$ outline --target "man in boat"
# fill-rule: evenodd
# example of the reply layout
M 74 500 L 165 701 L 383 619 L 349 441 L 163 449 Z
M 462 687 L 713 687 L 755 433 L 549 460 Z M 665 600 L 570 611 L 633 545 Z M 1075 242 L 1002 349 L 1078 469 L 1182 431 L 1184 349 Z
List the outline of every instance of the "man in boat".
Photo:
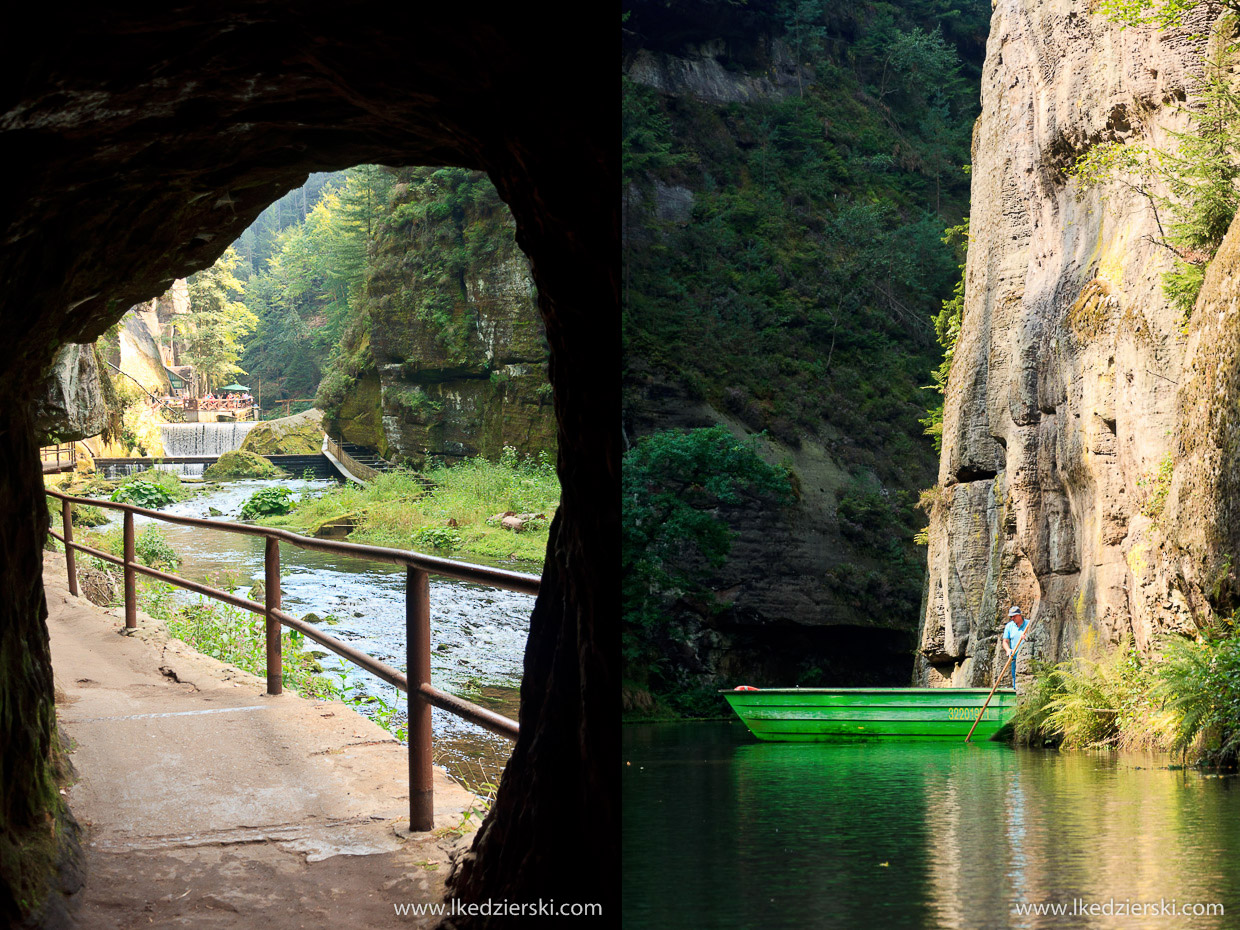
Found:
M 1009 619 L 1004 629 L 1001 639 L 1006 656 L 1012 656 L 1021 642 L 1027 625 L 1020 608 L 1014 605 L 1009 609 Z M 1012 687 L 1014 691 L 1016 687 L 1016 661 L 1014 656 L 1011 662 Z

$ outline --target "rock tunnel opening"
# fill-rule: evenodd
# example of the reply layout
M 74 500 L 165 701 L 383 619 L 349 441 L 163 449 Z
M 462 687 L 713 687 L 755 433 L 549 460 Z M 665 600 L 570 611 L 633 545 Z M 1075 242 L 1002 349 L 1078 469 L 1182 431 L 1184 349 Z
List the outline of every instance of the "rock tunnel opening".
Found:
M 46 888 L 52 859 L 36 860 L 31 840 L 60 806 L 49 792 L 55 723 L 39 558 L 48 523 L 27 386 L 42 377 L 60 344 L 95 340 L 133 304 L 161 294 L 175 279 L 209 266 L 266 206 L 314 172 L 364 163 L 447 165 L 486 172 L 515 217 L 518 243 L 530 260 L 549 346 L 562 494 L 526 652 L 520 714 L 522 732 L 487 821 L 450 881 L 450 893 L 466 901 L 488 898 L 598 900 L 612 914 L 618 905 L 618 650 L 618 431 L 597 411 L 618 409 L 618 126 L 609 63 L 589 41 L 563 44 L 541 18 L 520 11 L 408 10 L 377 6 L 346 18 L 277 2 L 247 9 L 194 2 L 155 12 L 81 9 L 66 19 L 60 11 L 27 10 L 8 35 L 23 37 L 6 50 L 7 91 L 0 103 L 0 146 L 25 183 L 0 197 L 0 278 L 6 285 L 0 316 L 10 334 L 7 363 L 0 377 L 0 626 L 0 782 L 0 914 L 9 919 L 30 913 L 35 900 L 46 918 L 58 904 Z M 612 33 L 601 14 L 580 27 L 598 38 Z

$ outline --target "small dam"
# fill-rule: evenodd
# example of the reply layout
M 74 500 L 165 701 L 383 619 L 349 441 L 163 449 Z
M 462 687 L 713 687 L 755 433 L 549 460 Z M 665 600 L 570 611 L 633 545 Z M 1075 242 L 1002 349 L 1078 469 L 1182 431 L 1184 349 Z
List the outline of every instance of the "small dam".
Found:
M 166 424 L 160 427 L 165 454 L 169 457 L 198 456 L 218 456 L 226 452 L 235 451 L 241 447 L 246 435 L 256 424 L 252 422 L 217 422 L 205 423 Z

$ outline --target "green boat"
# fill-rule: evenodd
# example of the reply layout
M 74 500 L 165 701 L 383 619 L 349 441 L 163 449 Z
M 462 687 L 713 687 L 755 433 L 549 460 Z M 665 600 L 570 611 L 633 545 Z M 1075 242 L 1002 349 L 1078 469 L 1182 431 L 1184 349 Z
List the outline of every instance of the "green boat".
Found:
M 845 738 L 884 738 L 914 740 L 964 740 L 991 692 L 985 688 L 905 688 L 841 689 L 795 688 L 753 689 L 744 687 L 720 692 L 755 737 L 769 741 L 827 741 Z M 1016 708 L 1016 692 L 1011 689 L 996 689 L 972 737 L 977 741 L 993 738 L 1011 720 Z

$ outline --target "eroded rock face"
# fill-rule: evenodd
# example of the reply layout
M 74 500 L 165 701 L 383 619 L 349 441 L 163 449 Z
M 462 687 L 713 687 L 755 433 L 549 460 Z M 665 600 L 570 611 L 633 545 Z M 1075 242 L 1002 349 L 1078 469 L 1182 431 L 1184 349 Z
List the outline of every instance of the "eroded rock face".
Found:
M 618 410 L 618 116 L 609 62 L 597 52 L 615 28 L 611 18 L 577 14 L 578 41 L 563 43 L 541 17 L 517 8 L 411 8 L 383 5 L 348 16 L 278 2 L 241 6 L 191 2 L 146 13 L 110 8 L 31 6 L 13 14 L 5 66 L 15 76 L 0 99 L 0 150 L 22 184 L 0 200 L 0 321 L 9 337 L 0 383 L 0 719 L 0 923 L 15 922 L 42 867 L 20 859 L 30 837 L 47 835 L 47 817 L 62 802 L 51 787 L 49 757 L 55 715 L 39 553 L 48 528 L 30 394 L 65 341 L 92 341 L 132 305 L 161 295 L 176 279 L 210 265 L 267 204 L 304 181 L 308 173 L 362 163 L 460 165 L 487 171 L 515 217 L 518 242 L 531 261 L 550 352 L 563 488 L 527 650 L 518 740 L 489 817 L 451 887 L 466 902 L 490 898 L 601 901 L 608 916 L 618 912 L 618 629 L 619 437 L 611 411 Z
M 61 349 L 43 382 L 42 390 L 36 401 L 36 428 L 40 442 L 59 442 L 84 439 L 99 434 L 106 425 L 108 413 L 99 378 L 99 372 L 93 346 L 70 343 Z
M 525 455 L 555 451 L 555 419 L 547 373 L 547 347 L 528 258 L 517 247 L 511 215 L 483 174 L 476 172 L 413 170 L 399 173 L 388 222 L 379 236 L 364 299 L 370 326 L 360 350 L 368 362 L 328 425 L 329 431 L 378 450 L 387 458 L 421 467 L 429 456 L 452 460 L 481 455 L 495 460 L 508 445 Z
M 1035 623 L 1018 667 L 1023 672 L 1032 658 L 1058 660 L 1092 627 L 1112 644 L 1127 636 L 1145 648 L 1160 631 L 1192 624 L 1192 612 L 1161 546 L 1178 519 L 1175 508 L 1157 501 L 1178 452 L 1187 345 L 1179 316 L 1162 293 L 1160 275 L 1171 268 L 1170 253 L 1153 242 L 1159 231 L 1149 202 L 1120 181 L 1086 191 L 1065 172 L 1089 146 L 1105 141 L 1173 146 L 1169 133 L 1186 125 L 1174 107 L 1193 91 L 1193 72 L 1209 23 L 1198 17 L 1187 30 L 1159 34 L 1152 29 L 1119 27 L 1066 1 L 999 0 L 994 10 L 982 86 L 983 111 L 974 133 L 971 237 L 964 316 L 946 403 L 938 498 L 932 518 L 918 677 L 928 684 L 989 685 L 998 669 L 998 636 L 1011 603 L 1020 604 Z

